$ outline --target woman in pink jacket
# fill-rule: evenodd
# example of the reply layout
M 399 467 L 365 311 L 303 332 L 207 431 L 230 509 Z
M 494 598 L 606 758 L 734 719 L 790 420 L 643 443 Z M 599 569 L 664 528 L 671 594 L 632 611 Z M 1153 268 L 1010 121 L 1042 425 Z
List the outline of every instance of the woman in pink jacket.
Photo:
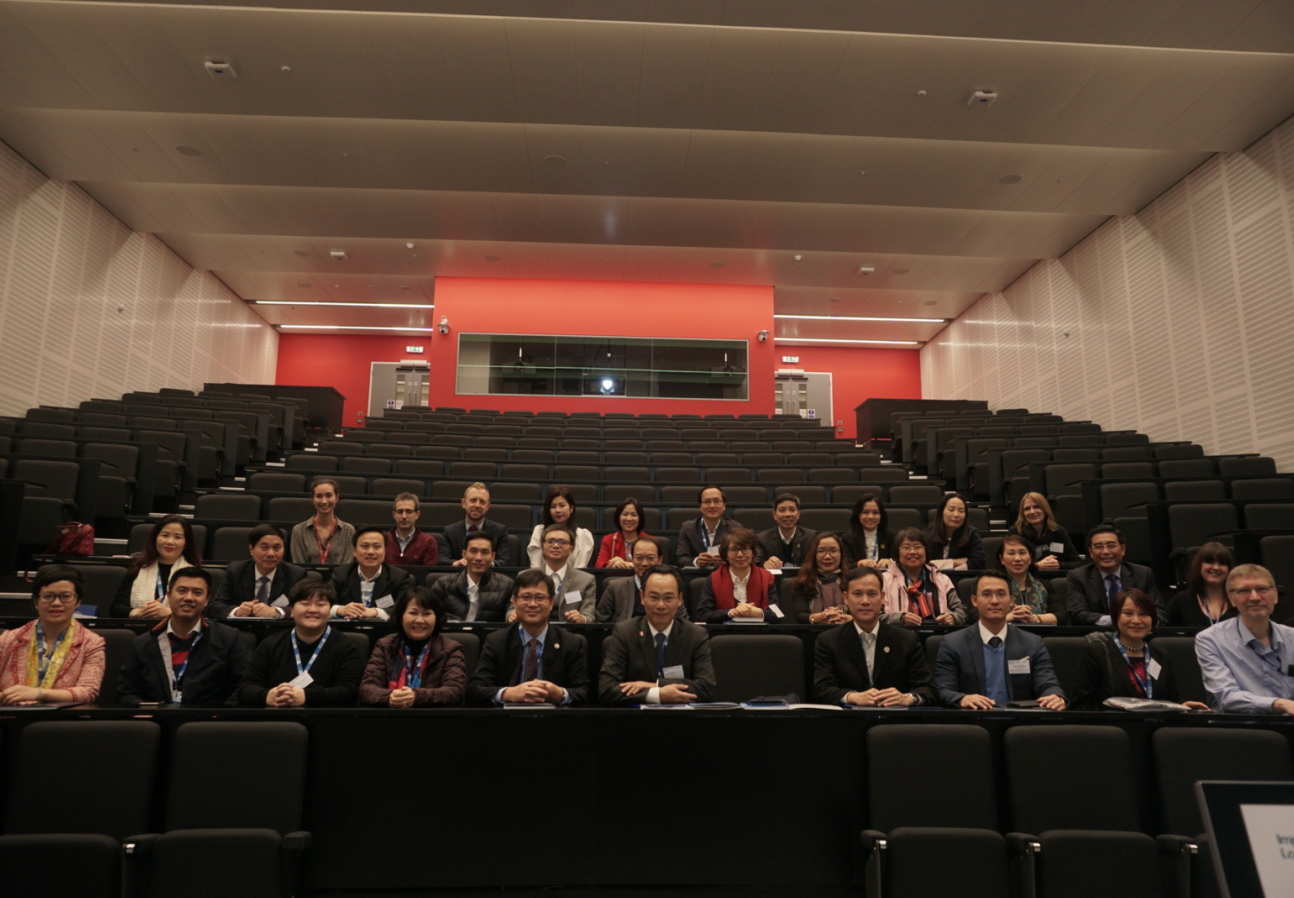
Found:
M 906 528 L 895 534 L 894 543 L 898 562 L 886 569 L 884 576 L 885 605 L 883 618 L 886 623 L 911 627 L 939 625 L 951 627 L 963 625 L 966 621 L 966 612 L 956 588 L 951 580 L 927 561 L 927 549 L 923 531 L 917 528 Z
M 17 629 L 0 633 L 0 705 L 30 705 L 50 703 L 92 703 L 99 694 L 105 670 L 105 639 L 76 622 L 74 616 L 81 599 L 82 578 L 74 568 L 48 564 L 37 573 L 33 589 L 37 618 Z

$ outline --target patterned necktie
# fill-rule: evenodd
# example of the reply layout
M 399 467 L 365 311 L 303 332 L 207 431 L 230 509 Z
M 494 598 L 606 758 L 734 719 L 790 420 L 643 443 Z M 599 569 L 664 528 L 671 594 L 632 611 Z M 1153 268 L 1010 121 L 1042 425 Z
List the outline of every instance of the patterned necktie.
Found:
M 523 666 L 522 677 L 522 682 L 528 682 L 538 678 L 538 670 L 539 654 L 538 652 L 539 640 L 533 637 L 527 645 Z
M 656 657 L 656 674 L 658 679 L 663 678 L 664 666 L 667 643 L 667 636 L 661 632 L 655 635 Z
M 1115 605 L 1117 596 L 1120 591 L 1120 586 L 1118 577 L 1114 574 L 1107 574 L 1105 578 L 1107 583 L 1107 603 L 1112 615 Z
M 261 603 L 268 603 L 270 580 L 268 576 L 263 575 L 259 578 L 259 582 L 255 600 Z

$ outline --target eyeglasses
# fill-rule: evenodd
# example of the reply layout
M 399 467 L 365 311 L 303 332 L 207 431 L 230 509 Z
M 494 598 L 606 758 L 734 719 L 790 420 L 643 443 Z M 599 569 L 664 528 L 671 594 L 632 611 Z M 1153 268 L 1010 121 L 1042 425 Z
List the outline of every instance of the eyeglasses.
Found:
M 546 593 L 539 593 L 519 593 L 514 596 L 514 601 L 518 602 L 539 603 L 549 601 L 551 597 Z
M 818 547 L 816 550 L 816 554 L 823 555 L 836 555 L 840 554 L 840 550 L 836 548 L 824 547 Z
M 64 593 L 40 593 L 38 596 L 38 601 L 47 605 L 60 604 L 70 604 L 75 602 L 76 598 L 75 593 L 66 592 Z
M 1256 593 L 1262 596 L 1268 595 L 1276 589 L 1272 586 L 1248 586 L 1244 587 L 1239 587 L 1228 590 L 1231 595 L 1242 596 L 1248 595 L 1252 593 Z
M 566 539 L 560 539 L 548 538 L 543 541 L 545 545 L 557 547 L 562 546 L 567 546 L 571 545 L 571 541 Z

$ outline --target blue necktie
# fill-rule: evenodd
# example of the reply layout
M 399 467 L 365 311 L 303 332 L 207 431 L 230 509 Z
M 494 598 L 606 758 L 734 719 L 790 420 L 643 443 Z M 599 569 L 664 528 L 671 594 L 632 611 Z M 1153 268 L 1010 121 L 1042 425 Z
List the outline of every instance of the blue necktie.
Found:
M 1107 583 L 1107 603 L 1111 616 L 1115 615 L 1116 598 L 1120 590 L 1119 578 L 1114 574 L 1107 574 L 1105 579 Z
M 656 675 L 658 679 L 663 678 L 664 665 L 667 642 L 667 637 L 662 632 L 655 635 L 656 655 Z
M 1005 707 L 1009 701 L 1003 657 L 1003 646 L 1001 637 L 993 636 L 984 648 L 985 680 L 986 695 L 999 707 Z

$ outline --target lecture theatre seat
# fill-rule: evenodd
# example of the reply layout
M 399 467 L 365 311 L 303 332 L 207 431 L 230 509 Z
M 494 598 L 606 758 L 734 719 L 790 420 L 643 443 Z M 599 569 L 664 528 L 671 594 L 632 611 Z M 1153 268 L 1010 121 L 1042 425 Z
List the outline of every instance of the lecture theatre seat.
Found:
M 717 680 L 716 701 L 744 702 L 761 697 L 780 697 L 796 696 L 800 700 L 811 701 L 804 680 L 803 640 L 793 635 L 749 635 L 724 633 L 709 640 Z

